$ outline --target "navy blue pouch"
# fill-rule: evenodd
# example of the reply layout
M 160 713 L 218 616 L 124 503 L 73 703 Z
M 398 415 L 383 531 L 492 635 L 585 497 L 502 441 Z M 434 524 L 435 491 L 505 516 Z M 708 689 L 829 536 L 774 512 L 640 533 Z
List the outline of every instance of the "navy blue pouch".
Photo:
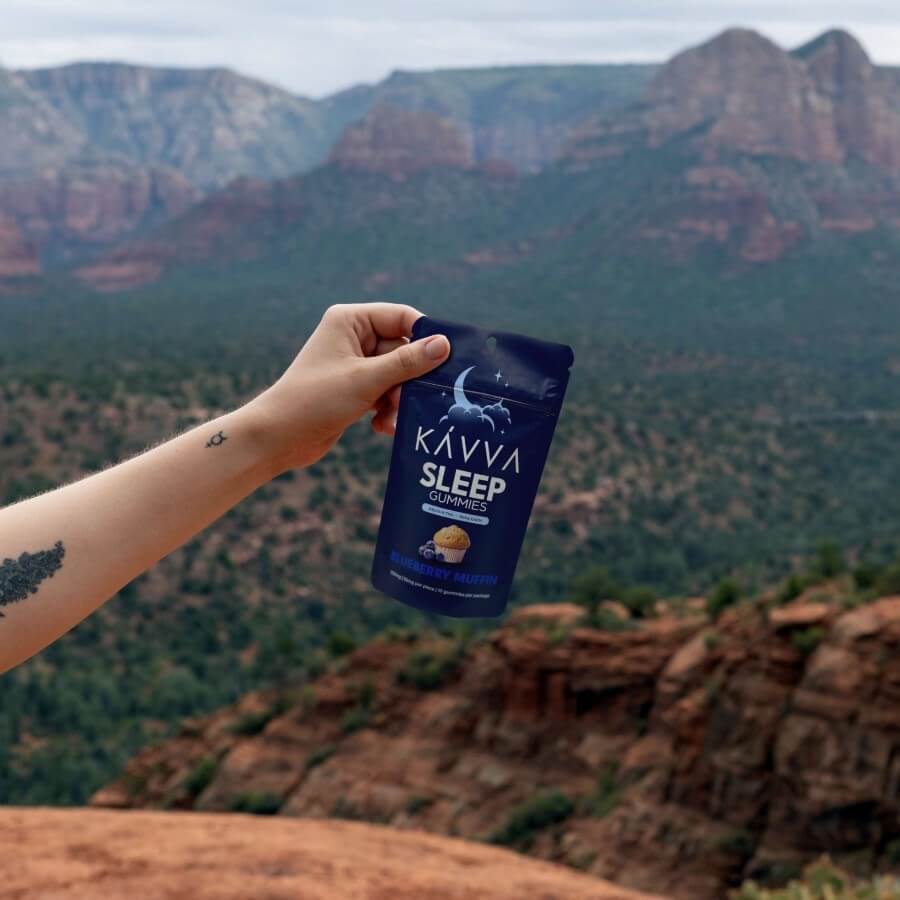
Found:
M 414 324 L 413 340 L 444 333 L 452 345 L 449 359 L 426 376 L 407 383 L 402 387 L 390 469 L 372 571 L 372 584 L 387 595 L 422 610 L 455 617 L 494 617 L 504 611 L 526 528 L 565 393 L 574 356 L 570 346 L 423 317 Z

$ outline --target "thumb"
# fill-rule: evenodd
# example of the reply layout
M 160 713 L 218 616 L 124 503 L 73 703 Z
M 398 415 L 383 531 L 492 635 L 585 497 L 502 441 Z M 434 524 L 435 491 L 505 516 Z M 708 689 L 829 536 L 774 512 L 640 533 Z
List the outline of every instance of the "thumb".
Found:
M 401 345 L 388 353 L 369 359 L 369 370 L 376 383 L 379 396 L 398 384 L 425 374 L 435 368 L 449 356 L 450 345 L 446 335 L 433 335 L 426 338 Z

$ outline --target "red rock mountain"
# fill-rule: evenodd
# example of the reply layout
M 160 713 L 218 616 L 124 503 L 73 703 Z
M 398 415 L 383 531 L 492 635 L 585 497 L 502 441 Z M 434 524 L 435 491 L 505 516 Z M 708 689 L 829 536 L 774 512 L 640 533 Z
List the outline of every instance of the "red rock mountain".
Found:
M 238 175 L 275 178 L 292 174 L 322 159 L 341 124 L 340 115 L 326 124 L 315 102 L 224 68 L 198 69 L 163 68 L 115 63 L 82 63 L 18 73 L 19 81 L 98 151 L 139 164 L 176 170 L 192 184 L 204 190 L 222 186 Z
M 193 72 L 118 65 L 78 65 L 32 72 L 0 73 L 0 98 L 7 102 L 0 119 L 0 212 L 13 220 L 47 266 L 100 256 L 79 270 L 81 278 L 109 290 L 158 278 L 169 259 L 201 258 L 180 248 L 210 246 L 207 236 L 217 226 L 198 213 L 196 236 L 183 220 L 170 234 L 151 235 L 149 245 L 175 247 L 175 252 L 148 250 L 147 229 L 178 217 L 206 191 L 225 190 L 209 207 L 231 206 L 247 183 L 307 168 L 327 155 L 333 168 L 383 177 L 386 185 L 428 170 L 475 170 L 507 175 L 544 166 L 549 155 L 568 139 L 561 161 L 563 171 L 606 167 L 609 186 L 633 185 L 621 227 L 606 239 L 686 258 L 699 246 L 719 245 L 722 257 L 743 266 L 774 262 L 795 248 L 827 236 L 896 228 L 900 222 L 900 79 L 894 70 L 873 65 L 858 42 L 845 32 L 831 31 L 790 53 L 753 31 L 734 29 L 680 54 L 653 75 L 639 102 L 621 108 L 646 82 L 652 71 L 598 67 L 394 74 L 380 86 L 345 92 L 316 104 L 224 70 Z M 243 221 L 239 246 L 216 241 L 225 261 L 256 256 L 253 223 Z M 254 187 L 244 207 L 249 211 L 265 189 Z M 598 183 L 592 187 L 601 206 L 609 193 Z M 251 180 L 225 185 L 237 174 Z M 605 79 L 602 90 L 590 82 L 593 77 Z
M 692 900 L 717 900 L 745 877 L 779 879 L 824 851 L 860 872 L 891 867 L 900 828 L 900 785 L 896 737 L 900 730 L 900 598 L 891 597 L 848 611 L 825 600 L 800 598 L 788 606 L 750 605 L 727 612 L 712 626 L 688 604 L 683 618 L 667 617 L 619 631 L 598 631 L 580 624 L 580 609 L 566 605 L 524 608 L 492 636 L 469 647 L 448 639 L 383 638 L 365 646 L 306 688 L 280 695 L 254 695 L 208 718 L 187 722 L 177 738 L 139 754 L 118 781 L 93 797 L 96 806 L 278 811 L 283 816 L 354 818 L 475 839 L 493 838 L 636 889 Z
M 650 66 L 554 66 L 394 74 L 377 86 L 360 86 L 314 101 L 223 68 L 185 69 L 94 62 L 0 74 L 0 211 L 14 220 L 36 246 L 46 267 L 63 264 L 129 238 L 156 222 L 174 218 L 203 194 L 225 188 L 234 178 L 279 179 L 309 170 L 325 161 L 343 128 L 364 118 L 369 109 L 385 105 L 395 108 L 392 121 L 380 114 L 346 136 L 340 151 L 344 161 L 392 173 L 436 165 L 457 165 L 474 154 L 480 163 L 500 158 L 508 166 L 536 169 L 548 163 L 577 122 L 590 110 L 621 108 L 639 92 L 654 68 Z M 394 137 L 391 150 L 385 143 L 397 125 L 409 128 L 408 147 Z
M 116 155 L 99 152 L 79 125 L 34 88 L 25 75 L 0 70 L 0 216 L 13 222 L 29 249 L 28 274 L 35 274 L 44 263 L 59 263 L 86 251 L 106 247 L 142 229 L 177 215 L 198 199 L 199 193 L 182 174 L 170 168 L 140 165 Z M 0 267 L 9 271 L 22 269 L 22 247 L 6 238 L 0 248 Z
M 900 169 L 900 98 L 894 73 L 874 66 L 859 43 L 846 32 L 832 31 L 790 54 L 756 32 L 733 28 L 706 43 L 678 54 L 653 78 L 640 104 L 622 116 L 591 122 L 569 147 L 568 157 L 580 160 L 619 154 L 635 144 L 657 149 L 680 138 L 707 161 L 735 153 L 793 159 L 809 163 L 841 164 L 853 159 L 891 170 Z
M 412 111 L 388 105 L 380 105 L 373 108 L 360 123 L 347 128 L 331 152 L 329 162 L 341 168 L 385 174 L 401 178 L 427 169 L 440 168 L 469 168 L 472 164 L 471 153 L 458 128 L 452 121 L 427 111 Z
M 31 276 L 36 276 L 40 270 L 40 266 L 35 246 L 25 238 L 15 221 L 5 216 L 0 216 L 0 283 L 9 280 L 19 279 Z
M 129 237 L 139 230 L 159 224 L 181 214 L 199 199 L 200 194 L 184 177 L 174 170 L 138 166 L 127 162 L 104 160 L 96 163 L 71 162 L 65 166 L 43 169 L 36 173 L 0 180 L 0 208 L 5 216 L 15 221 L 33 248 L 38 248 L 44 263 L 59 264 L 98 249 L 103 249 Z
M 20 72 L 0 71 L 0 213 L 13 221 L 38 252 L 43 266 L 57 266 L 108 247 L 154 225 L 177 217 L 209 190 L 222 186 L 242 172 L 275 178 L 308 166 L 323 156 L 352 107 L 336 106 L 326 125 L 314 102 L 224 69 L 197 70 L 163 69 L 131 65 L 91 63 Z M 12 268 L 21 264 L 12 256 L 0 264 Z
M 598 900 L 655 900 L 648 895 L 635 893 L 561 867 L 522 858 L 503 850 L 427 834 L 346 822 L 273 820 L 235 815 L 154 813 L 7 807 L 0 810 L 0 839 L 4 848 L 4 878 L 0 893 L 3 898 L 52 897 L 58 900 L 119 900 L 128 896 L 153 898 L 189 896 L 195 900 L 345 900 L 362 897 L 368 900 Z M 14 847 L 15 860 L 7 858 Z
M 640 102 L 621 115 L 597 117 L 585 124 L 563 153 L 564 164 L 577 169 L 606 165 L 660 167 L 653 203 L 634 208 L 634 236 L 655 241 L 679 256 L 702 244 L 719 244 L 741 263 L 759 264 L 778 260 L 794 247 L 832 233 L 853 234 L 880 228 L 895 229 L 900 221 L 900 93 L 896 71 L 873 65 L 859 43 L 844 31 L 831 31 L 790 53 L 753 31 L 733 28 L 702 45 L 677 55 L 655 75 Z

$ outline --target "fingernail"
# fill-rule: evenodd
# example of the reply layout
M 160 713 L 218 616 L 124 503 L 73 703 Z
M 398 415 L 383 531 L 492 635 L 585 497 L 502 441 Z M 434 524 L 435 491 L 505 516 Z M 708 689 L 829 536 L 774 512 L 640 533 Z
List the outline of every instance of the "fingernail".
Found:
M 427 357 L 435 360 L 446 356 L 449 351 L 449 342 L 445 335 L 434 335 L 426 341 L 424 349 Z

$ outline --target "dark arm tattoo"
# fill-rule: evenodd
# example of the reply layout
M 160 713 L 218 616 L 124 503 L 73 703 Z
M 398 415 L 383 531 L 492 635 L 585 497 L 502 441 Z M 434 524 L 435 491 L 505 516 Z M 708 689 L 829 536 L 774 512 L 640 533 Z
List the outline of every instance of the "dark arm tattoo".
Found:
M 39 551 L 33 553 L 23 552 L 17 559 L 5 558 L 0 566 L 0 606 L 11 604 L 26 599 L 28 595 L 37 593 L 38 585 L 47 578 L 51 578 L 62 566 L 65 549 L 62 541 L 57 541 L 52 549 Z M 5 617 L 0 611 L 0 618 Z
M 227 441 L 227 436 L 225 436 L 223 431 L 219 431 L 217 434 L 213 435 L 205 445 L 207 448 L 220 446 L 226 439 Z

